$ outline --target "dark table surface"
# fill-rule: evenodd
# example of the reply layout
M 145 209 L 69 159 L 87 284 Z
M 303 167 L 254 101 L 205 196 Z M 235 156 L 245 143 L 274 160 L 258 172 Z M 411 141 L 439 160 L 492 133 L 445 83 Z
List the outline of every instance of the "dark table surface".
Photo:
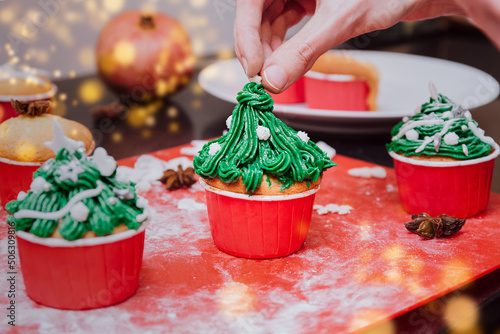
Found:
M 117 101 L 117 97 L 102 84 L 97 76 L 82 77 L 55 81 L 59 88 L 58 100 L 54 113 L 79 121 L 91 129 L 97 146 L 102 146 L 118 159 L 188 143 L 194 139 L 203 139 L 219 136 L 226 127 L 225 120 L 232 112 L 234 105 L 218 99 L 203 91 L 196 79 L 199 69 L 218 59 L 211 57 L 198 61 L 197 69 L 188 87 L 167 100 L 129 108 L 124 114 L 116 118 L 97 118 L 91 115 L 90 109 L 97 105 L 103 105 Z M 373 45 L 370 49 L 409 53 L 446 59 L 476 67 L 490 74 L 500 82 L 500 52 L 487 40 L 478 33 L 464 33 L 460 31 L 453 33 L 426 34 L 425 38 L 417 38 L 388 45 Z M 500 330 L 500 271 L 498 270 L 472 283 L 456 292 L 451 293 L 397 318 L 398 332 L 421 333 L 448 331 L 442 318 L 442 304 L 457 294 L 464 294 L 473 298 L 479 303 L 481 311 L 480 325 L 485 334 Z M 386 152 L 385 145 L 390 139 L 390 134 L 355 136 L 308 132 L 313 141 L 322 140 L 334 147 L 339 154 L 392 167 L 392 161 Z M 500 142 L 500 98 L 487 105 L 473 110 L 473 116 L 489 136 Z M 500 166 L 497 160 L 493 181 L 492 191 L 500 193 Z M 436 311 L 436 305 L 440 305 L 440 310 Z

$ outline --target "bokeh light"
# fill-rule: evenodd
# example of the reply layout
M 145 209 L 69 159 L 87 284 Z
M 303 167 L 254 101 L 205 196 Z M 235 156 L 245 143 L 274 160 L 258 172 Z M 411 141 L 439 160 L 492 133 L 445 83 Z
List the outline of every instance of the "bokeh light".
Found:
M 104 9 L 111 13 L 116 13 L 123 9 L 124 3 L 124 1 L 122 0 L 103 0 L 103 5 Z
M 242 283 L 232 282 L 228 282 L 223 285 L 223 287 L 218 290 L 218 306 L 220 311 L 226 316 L 230 318 L 235 318 L 249 312 L 253 311 L 255 303 L 255 296 L 250 287 Z
M 88 79 L 83 82 L 79 88 L 78 94 L 80 99 L 87 104 L 94 104 L 100 101 L 104 95 L 104 88 L 100 81 L 96 79 Z
M 366 334 L 391 334 L 396 333 L 396 329 L 393 321 L 387 321 L 383 322 L 387 317 L 386 313 L 382 310 L 376 309 L 364 309 L 359 311 L 353 318 L 350 323 L 349 330 L 351 332 L 357 331 L 369 325 L 377 322 L 382 322 L 380 325 L 370 328 L 362 333 Z
M 132 64 L 135 60 L 136 58 L 136 51 L 134 46 L 131 42 L 127 41 L 124 40 L 117 43 L 115 47 L 113 49 L 113 56 L 114 60 L 123 66 L 128 66 Z
M 467 296 L 457 296 L 450 299 L 446 304 L 444 314 L 444 320 L 452 332 L 473 333 L 475 328 L 477 330 L 479 315 L 477 304 L 474 300 Z

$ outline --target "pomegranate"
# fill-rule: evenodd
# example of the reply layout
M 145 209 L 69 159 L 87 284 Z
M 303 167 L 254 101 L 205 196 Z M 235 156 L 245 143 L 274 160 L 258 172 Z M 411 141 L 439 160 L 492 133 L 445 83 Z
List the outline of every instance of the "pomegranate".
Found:
M 176 92 L 189 82 L 194 66 L 194 58 L 189 37 L 182 25 L 173 18 L 161 13 L 147 13 L 136 10 L 130 10 L 122 13 L 110 20 L 102 30 L 97 43 L 96 52 L 98 72 L 106 84 L 118 93 L 122 100 L 128 99 L 132 102 L 146 102 L 152 99 L 165 97 Z

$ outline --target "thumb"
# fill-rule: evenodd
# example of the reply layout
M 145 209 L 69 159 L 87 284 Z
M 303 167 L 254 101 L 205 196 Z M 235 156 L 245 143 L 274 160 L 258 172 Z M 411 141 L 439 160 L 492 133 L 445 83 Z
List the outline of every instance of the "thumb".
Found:
M 309 70 L 320 55 L 327 51 L 332 46 L 336 43 L 335 37 L 330 28 L 329 24 L 325 24 L 320 15 L 314 15 L 300 31 L 289 40 L 278 47 L 265 61 L 261 71 L 264 87 L 269 91 L 273 93 L 281 93 Z

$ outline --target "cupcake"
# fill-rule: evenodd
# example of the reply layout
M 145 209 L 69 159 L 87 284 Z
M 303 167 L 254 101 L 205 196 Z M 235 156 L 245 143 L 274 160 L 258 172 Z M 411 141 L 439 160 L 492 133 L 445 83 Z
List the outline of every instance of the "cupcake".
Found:
M 116 161 L 102 148 L 98 148 L 92 156 L 88 157 L 81 143 L 66 137 L 58 118 L 54 118 L 54 139 L 46 144 L 56 154 L 55 158 L 48 160 L 34 173 L 29 192 L 20 192 L 17 199 L 6 204 L 8 225 L 15 227 L 22 273 L 28 296 L 39 304 L 62 309 L 89 309 L 107 306 L 123 300 L 133 294 L 137 288 L 142 259 L 144 232 L 149 213 L 147 200 L 137 196 L 134 185 L 116 180 Z
M 238 104 L 227 121 L 229 131 L 221 137 L 208 142 L 194 159 L 193 163 L 196 173 L 201 177 L 200 182 L 206 191 L 208 213 L 213 239 L 219 249 L 231 255 L 250 258 L 271 258 L 289 255 L 301 247 L 307 235 L 312 214 L 313 200 L 321 182 L 323 171 L 335 165 L 317 145 L 311 141 L 305 132 L 292 130 L 272 114 L 273 102 L 270 95 L 265 91 L 260 83 L 252 82 L 245 85 L 237 97 Z
M 46 113 L 50 107 L 50 101 L 28 102 L 13 100 L 12 105 L 21 116 L 12 118 L 0 124 L 0 205 L 5 205 L 8 201 L 16 198 L 17 193 L 28 190 L 31 182 L 33 173 L 43 162 L 55 157 L 54 152 L 43 143 L 53 139 L 53 127 L 54 119 L 58 120 L 67 136 L 83 143 L 86 153 L 90 154 L 94 148 L 93 136 L 88 129 L 79 123 Z
M 46 77 L 42 75 L 36 74 L 37 70 L 28 68 L 22 69 L 7 63 L 0 67 L 0 123 L 12 117 L 18 116 L 10 101 L 13 99 L 31 102 L 43 100 L 51 100 L 57 91 L 57 87 Z
M 377 101 L 379 74 L 377 68 L 373 65 L 364 61 L 360 61 L 341 53 L 328 52 L 319 57 L 309 72 L 306 73 L 304 85 L 305 89 L 305 102 L 308 107 L 314 109 L 346 110 L 351 111 L 372 111 L 377 110 Z
M 426 212 L 432 216 L 445 214 L 460 218 L 472 217 L 485 209 L 489 199 L 494 162 L 500 151 L 498 146 L 491 137 L 485 136 L 484 132 L 472 118 L 471 113 L 436 91 L 435 87 L 431 84 L 431 97 L 429 102 L 422 105 L 412 117 L 406 117 L 391 131 L 392 141 L 387 146 L 389 153 L 394 160 L 400 199 L 405 210 L 411 214 Z

